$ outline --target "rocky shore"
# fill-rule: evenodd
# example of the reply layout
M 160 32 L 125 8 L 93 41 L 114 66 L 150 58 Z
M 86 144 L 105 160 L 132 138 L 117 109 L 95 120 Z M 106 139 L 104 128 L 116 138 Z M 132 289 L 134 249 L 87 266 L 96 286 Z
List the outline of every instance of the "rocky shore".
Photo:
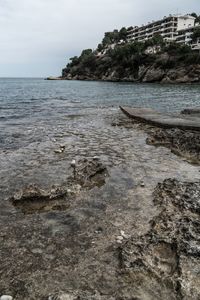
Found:
M 190 163 L 200 165 L 200 132 L 193 130 L 183 130 L 176 128 L 167 129 L 157 127 L 150 124 L 141 122 L 137 119 L 131 118 L 126 124 L 120 122 L 113 123 L 113 126 L 130 126 L 130 122 L 146 132 L 148 136 L 146 139 L 146 143 L 153 146 L 158 147 L 162 146 L 168 148 L 175 154 L 182 157 Z M 200 119 L 199 109 L 186 109 L 181 112 L 181 114 L 186 115 L 190 115 L 190 120 L 194 120 L 198 123 Z M 176 116 L 179 117 L 179 115 Z
M 0 256 L 0 296 L 10 300 L 135 300 L 186 300 L 191 299 L 198 300 L 200 296 L 200 283 L 199 279 L 200 265 L 200 241 L 199 236 L 200 200 L 199 146 L 200 136 L 199 132 L 165 129 L 161 129 L 136 122 L 117 112 L 114 116 L 106 116 L 107 127 L 91 133 L 87 127 L 87 137 L 80 136 L 70 154 L 71 145 L 61 145 L 58 152 L 51 148 L 51 155 L 55 157 L 53 169 L 54 175 L 56 162 L 59 162 L 59 168 L 66 176 L 62 183 L 42 187 L 40 182 L 21 186 L 16 190 L 11 186 L 9 190 L 2 193 L 0 223 L 1 227 L 0 238 L 1 247 Z M 76 151 L 76 144 L 80 150 L 85 147 L 92 154 L 78 159 L 74 158 Z M 89 144 L 99 134 L 98 144 Z M 34 161 L 28 161 L 29 172 Z M 23 158 L 18 152 L 18 164 Z M 7 191 L 9 198 L 4 197 Z M 13 160 L 7 156 L 8 162 Z
M 165 130 L 161 129 L 156 129 L 149 132 L 149 136 L 146 140 L 148 144 L 156 146 L 164 146 L 169 148 L 174 153 L 183 157 L 189 161 L 189 162 L 199 164 L 200 162 L 200 134 L 199 132 L 191 131 L 186 131 L 178 129 L 169 129 Z
M 159 207 L 160 213 L 150 221 L 151 226 L 149 231 L 144 236 L 134 236 L 126 241 L 120 250 L 121 267 L 124 269 L 124 276 L 134 291 L 134 299 L 199 299 L 200 294 L 199 281 L 200 262 L 199 258 L 200 252 L 199 228 L 200 224 L 199 220 L 200 206 L 200 183 L 187 183 L 180 182 L 174 179 L 167 179 L 158 184 L 154 191 L 154 203 Z
M 123 82 L 148 83 L 153 83 L 153 82 L 157 83 L 170 84 L 175 83 L 173 84 L 182 83 L 200 83 L 200 64 L 195 64 L 188 66 L 183 64 L 182 66 L 178 66 L 174 68 L 167 68 L 157 65 L 157 63 L 154 63 L 147 66 L 142 64 L 138 69 L 128 69 L 125 71 L 125 75 L 121 76 L 115 68 L 108 68 L 105 73 L 98 75 L 90 71 L 89 69 L 84 72 L 86 74 L 75 74 L 71 73 L 69 69 L 63 69 L 62 78 L 64 80 L 94 80 L 100 81 Z

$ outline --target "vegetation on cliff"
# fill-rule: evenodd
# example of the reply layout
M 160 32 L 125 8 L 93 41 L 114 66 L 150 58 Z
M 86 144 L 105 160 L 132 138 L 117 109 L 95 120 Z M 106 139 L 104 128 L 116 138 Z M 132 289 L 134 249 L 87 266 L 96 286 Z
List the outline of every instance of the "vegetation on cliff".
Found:
M 191 50 L 190 46 L 173 43 L 167 44 L 160 35 L 156 35 L 151 39 L 144 42 L 127 42 L 127 29 L 123 27 L 120 31 L 115 29 L 113 32 L 106 32 L 102 41 L 98 46 L 96 50 L 89 49 L 83 50 L 79 57 L 76 56 L 71 58 L 69 64 L 62 70 L 62 77 L 66 79 L 95 80 L 128 81 L 137 81 L 152 82 L 157 81 L 170 82 L 177 81 L 182 82 L 191 81 L 193 82 L 200 81 L 200 67 L 194 69 L 194 65 L 196 66 L 200 64 L 200 53 Z M 194 32 L 193 39 L 200 37 L 200 30 L 198 27 Z M 200 18 L 195 14 L 197 20 Z M 178 74 L 175 74 L 177 69 Z

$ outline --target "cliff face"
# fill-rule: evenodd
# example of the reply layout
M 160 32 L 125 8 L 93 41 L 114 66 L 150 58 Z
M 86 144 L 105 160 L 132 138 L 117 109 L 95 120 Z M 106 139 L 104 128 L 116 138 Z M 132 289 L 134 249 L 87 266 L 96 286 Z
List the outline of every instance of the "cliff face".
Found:
M 187 66 L 181 65 L 183 66 L 177 66 L 176 68 L 164 69 L 160 67 L 156 67 L 155 65 L 152 65 L 146 68 L 145 68 L 144 72 L 140 78 L 139 76 L 139 81 L 144 82 L 151 82 L 172 83 L 191 83 L 200 82 L 200 66 L 199 64 L 197 65 L 193 65 Z
M 126 60 L 126 55 L 117 60 L 109 55 L 104 55 L 99 57 L 94 55 L 90 58 L 90 63 L 83 63 L 79 57 L 79 62 L 69 64 L 62 72 L 62 79 L 71 80 L 91 80 L 114 81 L 137 82 L 142 82 L 178 83 L 200 83 L 200 69 L 199 54 L 195 53 L 191 53 L 183 57 L 179 55 L 171 55 L 168 53 L 161 53 L 163 54 L 151 55 L 142 55 L 138 57 L 132 55 L 132 60 L 128 58 L 127 62 L 123 62 Z

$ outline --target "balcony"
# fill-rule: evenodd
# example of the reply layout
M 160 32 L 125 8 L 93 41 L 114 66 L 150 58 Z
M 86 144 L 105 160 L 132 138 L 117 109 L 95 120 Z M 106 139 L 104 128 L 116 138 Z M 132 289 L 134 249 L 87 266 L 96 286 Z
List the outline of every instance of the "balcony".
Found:
M 185 38 L 187 36 L 183 35 L 177 35 L 177 39 Z
M 192 32 L 186 32 L 185 34 L 186 36 L 190 36 L 194 33 Z
M 200 50 L 200 43 L 195 43 L 194 45 L 194 42 L 191 46 L 192 50 Z
M 173 24 L 175 23 L 171 20 L 172 21 L 164 22 L 163 21 L 162 26 L 167 26 L 169 24 Z M 176 25 L 177 25 L 177 24 L 176 23 Z

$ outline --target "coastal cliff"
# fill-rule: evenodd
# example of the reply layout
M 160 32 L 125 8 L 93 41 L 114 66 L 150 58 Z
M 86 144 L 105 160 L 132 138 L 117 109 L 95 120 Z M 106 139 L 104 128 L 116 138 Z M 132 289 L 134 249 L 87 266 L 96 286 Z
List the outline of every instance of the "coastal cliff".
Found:
M 200 83 L 200 52 L 192 50 L 190 46 L 173 43 L 168 44 L 158 35 L 143 43 L 141 42 L 127 42 L 125 38 L 118 43 L 106 44 L 105 36 L 101 44 L 99 44 L 96 50 L 87 49 L 82 51 L 81 55 L 70 58 L 70 61 L 62 71 L 61 79 L 72 80 L 99 80 L 106 81 L 139 82 L 181 83 Z
M 110 51 L 107 54 L 99 56 L 94 54 L 93 52 L 83 58 L 84 57 L 77 58 L 77 62 L 73 60 L 62 72 L 62 79 L 73 80 L 99 80 L 106 81 L 139 82 L 149 83 L 153 82 L 168 83 L 196 83 L 200 82 L 200 56 L 198 53 L 194 53 L 189 50 L 188 53 L 178 54 L 172 54 L 168 52 L 153 54 L 133 54 L 132 57 L 123 56 L 119 59 L 112 57 Z M 127 60 L 127 62 L 123 62 Z
M 88 72 L 88 70 L 83 74 L 77 74 L 73 75 L 65 69 L 63 71 L 62 79 L 71 80 L 94 80 L 120 82 L 139 82 L 150 83 L 154 82 L 165 83 L 200 83 L 200 64 L 196 65 L 186 66 L 180 66 L 177 68 L 164 69 L 160 67 L 155 67 L 157 65 L 153 64 L 148 66 L 142 64 L 136 74 L 134 70 L 126 70 L 126 74 L 123 76 L 118 73 L 116 69 L 109 69 L 104 73 L 100 75 L 93 73 Z

